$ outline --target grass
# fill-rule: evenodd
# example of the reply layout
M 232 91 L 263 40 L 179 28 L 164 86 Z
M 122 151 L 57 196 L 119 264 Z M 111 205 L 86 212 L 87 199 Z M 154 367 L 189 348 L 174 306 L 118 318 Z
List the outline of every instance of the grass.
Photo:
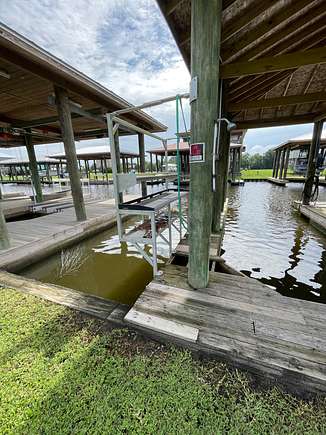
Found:
M 267 178 L 272 176 L 272 169 L 252 169 L 248 170 L 242 170 L 241 173 L 241 178 L 245 180 L 252 179 L 267 179 Z
M 45 302 L 31 296 L 23 295 L 13 290 L 1 289 L 0 306 L 0 434 L 101 434 L 105 433 L 174 434 L 275 434 L 284 433 L 301 434 L 326 433 L 326 400 L 316 398 L 314 402 L 302 401 L 275 388 L 254 388 L 249 377 L 239 371 L 230 371 L 223 363 L 194 360 L 190 353 L 161 345 L 126 330 L 110 330 L 104 323 L 75 313 L 63 307 Z

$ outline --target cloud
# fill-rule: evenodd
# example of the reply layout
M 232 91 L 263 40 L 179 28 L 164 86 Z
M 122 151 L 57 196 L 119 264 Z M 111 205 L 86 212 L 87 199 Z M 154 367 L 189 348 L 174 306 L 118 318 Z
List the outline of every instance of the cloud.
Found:
M 4 23 L 53 54 L 102 84 L 125 99 L 135 104 L 187 91 L 190 77 L 186 67 L 155 1 L 151 0 L 97 0 L 93 2 L 86 0 L 12 0 L 8 2 L 0 2 L 0 14 Z M 168 137 L 175 133 L 175 119 L 173 103 L 147 111 L 169 127 Z M 47 148 L 39 146 L 36 152 L 42 156 Z M 128 143 L 132 144 L 135 139 L 130 139 Z
M 137 104 L 147 101 L 187 91 L 190 79 L 189 74 L 167 26 L 159 10 L 155 0 L 28 0 L 2 0 L 0 4 L 0 14 L 4 23 L 15 30 L 132 103 Z M 248 152 L 264 152 L 269 148 L 288 139 L 311 131 L 311 125 L 248 130 L 245 140 Z M 170 128 L 166 136 L 172 137 L 176 131 L 174 102 L 163 106 L 153 108 L 147 111 Z M 37 146 L 37 154 L 41 155 L 62 150 L 62 146 L 55 148 L 51 146 Z M 135 138 L 121 139 L 127 147 L 134 148 Z M 185 104 L 186 121 L 189 129 L 189 107 Z M 145 144 L 149 147 L 157 145 L 152 139 L 147 139 Z M 89 143 L 81 143 L 77 146 L 89 146 Z M 183 122 L 179 129 L 184 130 Z

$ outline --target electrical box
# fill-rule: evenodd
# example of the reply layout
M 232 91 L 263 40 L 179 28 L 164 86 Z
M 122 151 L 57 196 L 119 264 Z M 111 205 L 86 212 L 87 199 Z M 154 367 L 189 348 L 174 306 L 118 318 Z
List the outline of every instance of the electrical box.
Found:
M 190 160 L 189 158 L 190 163 L 197 163 L 204 162 L 205 160 L 205 143 L 192 143 L 194 144 L 190 144 Z

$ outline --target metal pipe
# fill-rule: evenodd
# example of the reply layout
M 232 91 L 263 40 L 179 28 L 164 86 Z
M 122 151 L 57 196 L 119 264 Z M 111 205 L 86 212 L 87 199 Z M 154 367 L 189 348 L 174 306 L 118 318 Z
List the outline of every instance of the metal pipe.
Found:
M 113 115 L 120 115 L 126 113 L 143 109 L 159 105 L 172 101 L 174 101 L 176 97 L 176 95 L 168 97 L 161 99 L 155 100 L 145 103 L 141 105 L 131 107 L 123 109 L 121 109 L 111 113 Z M 189 93 L 179 94 L 179 98 L 189 98 Z
M 142 133 L 146 135 L 154 138 L 161 141 L 165 140 L 163 138 L 159 136 L 149 132 L 146 130 L 132 124 L 127 121 L 124 120 L 111 114 L 107 114 L 107 116 L 110 115 L 112 120 L 113 121 L 126 127 L 139 133 Z

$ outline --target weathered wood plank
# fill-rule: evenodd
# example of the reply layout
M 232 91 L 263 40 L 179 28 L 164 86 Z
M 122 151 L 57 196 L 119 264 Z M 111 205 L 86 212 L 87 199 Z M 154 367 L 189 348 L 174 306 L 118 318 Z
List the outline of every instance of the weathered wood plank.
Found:
M 182 339 L 186 341 L 196 342 L 198 337 L 198 329 L 172 320 L 169 320 L 159 316 L 147 314 L 132 308 L 125 317 L 125 321 L 129 323 L 149 328 L 153 330 L 164 334 L 168 334 Z

